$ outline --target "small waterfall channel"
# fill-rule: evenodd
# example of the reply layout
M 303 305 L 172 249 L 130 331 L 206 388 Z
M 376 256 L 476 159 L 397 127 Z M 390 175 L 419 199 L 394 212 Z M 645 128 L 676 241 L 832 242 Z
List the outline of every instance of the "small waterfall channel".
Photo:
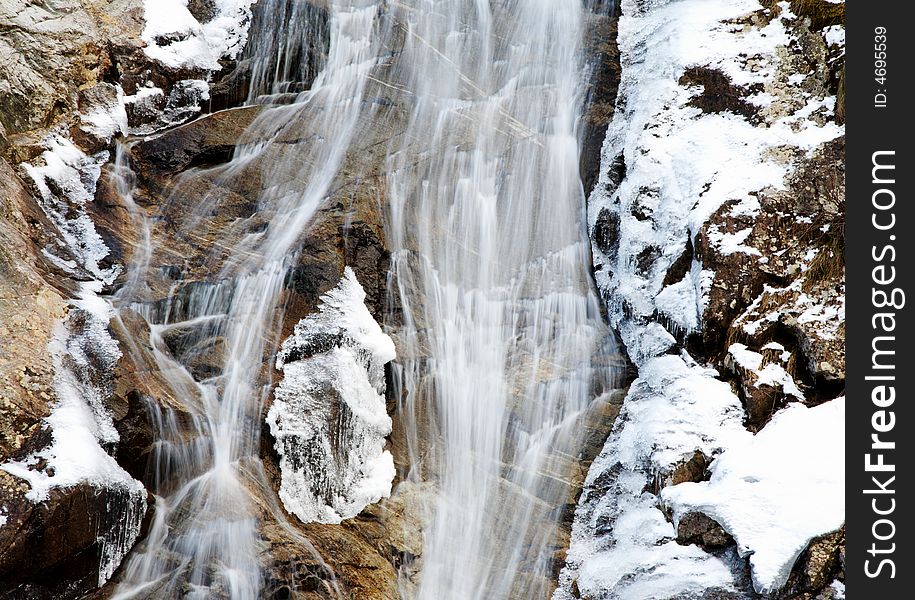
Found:
M 115 598 L 194 598 L 227 597 L 239 600 L 260 598 L 261 580 L 257 522 L 253 515 L 248 487 L 256 476 L 263 402 L 270 389 L 263 356 L 276 348 L 277 327 L 283 310 L 277 303 L 289 267 L 295 263 L 299 238 L 326 194 L 354 134 L 364 84 L 377 54 L 372 35 L 377 10 L 374 3 L 342 0 L 328 3 L 329 52 L 324 66 L 309 91 L 298 94 L 290 105 L 267 108 L 249 128 L 253 138 L 267 140 L 240 146 L 232 160 L 209 175 L 224 187 L 231 188 L 250 175 L 249 165 L 292 136 L 305 151 L 285 153 L 287 158 L 257 162 L 269 169 L 260 176 L 267 183 L 258 197 L 255 217 L 241 220 L 214 245 L 206 266 L 213 268 L 205 281 L 174 283 L 165 303 L 144 303 L 145 291 L 159 275 L 148 269 L 148 258 L 139 260 L 118 299 L 121 306 L 140 315 L 148 326 L 155 370 L 166 380 L 183 413 L 190 416 L 190 424 L 177 422 L 174 410 L 155 411 L 159 438 L 155 454 L 156 514 L 146 540 L 130 559 Z M 203 219 L 219 210 L 219 196 L 207 197 L 177 226 L 179 235 L 192 235 Z M 218 345 L 219 365 L 207 373 L 193 372 L 181 359 L 194 354 L 196 347 Z M 269 44 L 253 60 L 263 70 L 278 62 Z M 179 181 L 167 202 L 181 202 L 184 189 Z M 276 70 L 276 78 L 289 76 L 281 64 Z M 140 213 L 141 232 L 151 226 Z M 146 247 L 137 254 L 148 257 L 154 250 Z M 265 93 L 287 92 L 269 85 Z M 129 198 L 129 182 L 124 182 L 123 191 Z M 289 32 L 303 34 L 301 26 Z
M 583 188 L 579 174 L 579 129 L 589 68 L 581 45 L 588 11 L 604 10 L 598 2 L 543 0 L 388 1 L 328 0 L 326 22 L 310 25 L 315 11 L 271 0 L 249 51 L 254 66 L 249 104 L 265 104 L 228 163 L 209 168 L 208 178 L 227 190 L 261 182 L 254 212 L 230 225 L 210 246 L 201 276 L 168 279 L 158 261 L 151 232 L 163 219 L 134 203 L 126 146 L 120 149 L 113 174 L 140 233 L 134 264 L 115 300 L 121 323 L 140 319 L 148 336 L 127 350 L 165 382 L 173 406 L 151 407 L 158 437 L 151 465 L 156 514 L 147 536 L 127 561 L 115 598 L 260 598 L 262 550 L 251 490 L 266 487 L 259 460 L 265 401 L 272 392 L 272 359 L 280 342 L 283 284 L 298 258 L 302 238 L 356 140 L 377 124 L 400 122 L 384 153 L 386 235 L 392 254 L 388 327 L 398 352 L 388 384 L 396 401 L 395 432 L 404 442 L 400 477 L 410 482 L 428 482 L 422 556 L 404 566 L 402 596 L 428 600 L 529 599 L 549 597 L 562 562 L 581 459 L 587 417 L 617 386 L 616 343 L 604 320 L 591 274 Z M 215 191 L 169 226 L 177 239 L 190 239 L 220 212 L 224 197 Z M 400 112 L 366 96 L 368 82 L 398 91 Z M 309 90 L 297 89 L 299 64 L 319 67 Z M 314 58 L 306 40 L 327 38 L 326 57 Z M 188 189 L 180 179 L 164 203 L 182 203 Z M 193 362 L 203 351 L 217 357 L 203 370 Z

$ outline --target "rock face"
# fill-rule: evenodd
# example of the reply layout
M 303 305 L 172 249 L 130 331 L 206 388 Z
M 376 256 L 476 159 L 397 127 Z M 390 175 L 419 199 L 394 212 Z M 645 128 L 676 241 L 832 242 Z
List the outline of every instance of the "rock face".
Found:
M 108 160 L 113 135 L 152 128 L 199 112 L 200 85 L 186 83 L 209 75 L 203 68 L 167 68 L 144 54 L 144 3 L 134 0 L 39 3 L 0 1 L 0 191 L 0 465 L 0 598 L 78 598 L 109 579 L 142 530 L 147 495 L 138 482 L 146 473 L 146 457 L 153 442 L 147 409 L 150 397 L 169 403 L 155 374 L 141 374 L 128 356 L 118 360 L 113 370 L 103 354 L 91 351 L 92 343 L 121 355 L 103 320 L 99 326 L 92 313 L 103 306 L 95 294 L 129 257 L 137 239 L 123 206 L 105 201 L 106 177 L 98 184 L 96 166 Z M 80 449 L 85 468 L 67 463 L 63 443 L 74 452 L 77 438 L 64 431 L 76 413 L 88 417 L 95 431 Z M 49 485 L 45 494 L 36 494 L 35 485 Z M 65 344 L 63 354 L 53 349 L 54 344 Z M 95 216 L 98 227 L 85 226 Z
M 717 457 L 766 430 L 774 414 L 790 406 L 794 416 L 808 415 L 803 406 L 829 408 L 814 415 L 843 414 L 844 362 L 844 139 L 843 120 L 844 5 L 824 2 L 742 2 L 714 14 L 687 3 L 659 6 L 623 1 L 620 31 L 622 82 L 589 212 L 596 276 L 607 304 L 611 324 L 617 327 L 640 376 L 631 387 L 615 429 L 588 476 L 575 519 L 572 547 L 556 598 L 608 598 L 627 593 L 640 597 L 832 597 L 838 541 L 825 550 L 819 537 L 809 542 L 811 558 L 800 557 L 788 581 L 762 583 L 764 549 L 754 549 L 749 570 L 737 555 L 747 552 L 732 540 L 742 528 L 734 521 L 717 523 L 700 509 L 672 515 L 674 490 L 702 489 L 725 476 Z M 810 485 L 811 497 L 843 484 L 832 480 Z M 768 140 L 767 134 L 787 125 L 784 136 Z M 768 517 L 744 507 L 759 523 Z M 823 428 L 843 422 L 830 416 Z M 816 496 L 833 507 L 837 498 Z M 816 533 L 827 534 L 838 522 Z

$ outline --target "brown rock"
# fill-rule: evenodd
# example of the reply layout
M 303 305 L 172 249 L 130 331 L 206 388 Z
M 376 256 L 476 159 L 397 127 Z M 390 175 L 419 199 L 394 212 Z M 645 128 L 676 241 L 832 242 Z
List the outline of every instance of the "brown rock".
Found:
M 24 598 L 76 598 L 98 586 L 100 565 L 103 559 L 102 532 L 115 531 L 125 523 L 124 515 L 133 503 L 127 491 L 95 488 L 86 484 L 51 490 L 47 500 L 35 503 L 24 497 L 22 485 L 16 478 L 0 470 L 0 494 L 7 521 L 0 529 L 0 598 L 10 600 Z
M 583 132 L 580 156 L 580 173 L 586 197 L 590 194 L 598 178 L 600 165 L 601 149 L 607 129 L 615 111 L 615 103 L 621 75 L 620 54 L 617 42 L 617 29 L 619 17 L 621 13 L 620 4 L 615 1 L 612 14 L 591 14 L 587 16 L 585 35 L 585 50 L 591 59 L 591 75 L 586 93 L 588 100 L 583 116 Z
M 785 587 L 786 595 L 794 597 L 802 597 L 805 593 L 811 597 L 825 588 L 835 579 L 844 580 L 845 526 L 836 531 L 820 536 L 812 540 L 796 562 Z
M 707 549 L 723 548 L 733 542 L 733 538 L 714 520 L 702 513 L 694 512 L 682 516 L 677 527 L 677 541 L 681 544 L 697 544 Z

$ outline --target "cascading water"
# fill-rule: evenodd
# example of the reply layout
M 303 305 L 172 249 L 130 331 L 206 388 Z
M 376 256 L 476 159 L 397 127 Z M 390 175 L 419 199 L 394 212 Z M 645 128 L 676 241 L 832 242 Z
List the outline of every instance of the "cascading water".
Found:
M 400 399 L 394 422 L 406 444 L 406 480 L 431 482 L 435 489 L 425 500 L 424 548 L 417 562 L 406 567 L 402 596 L 436 600 L 549 597 L 566 543 L 562 524 L 574 504 L 573 476 L 581 477 L 582 425 L 591 406 L 604 402 L 615 383 L 615 342 L 602 318 L 591 275 L 577 147 L 586 67 L 580 48 L 587 8 L 580 3 L 538 0 L 456 2 L 335 0 L 318 10 L 308 3 L 266 2 L 246 60 L 253 61 L 249 103 L 294 103 L 265 108 L 243 135 L 252 141 L 238 150 L 230 163 L 206 171 L 220 188 L 235 189 L 251 178 L 262 182 L 254 214 L 227 227 L 205 261 L 213 273 L 170 282 L 165 301 L 152 290 L 164 287 L 153 242 L 159 222 L 132 201 L 126 162 L 119 158 L 120 189 L 143 234 L 132 270 L 116 301 L 124 313 L 138 313 L 148 325 L 150 335 L 131 352 L 166 381 L 175 406 L 152 410 L 159 437 L 154 458 L 155 517 L 147 538 L 126 564 L 116 598 L 226 597 L 243 600 L 260 596 L 263 560 L 251 489 L 266 489 L 258 457 L 263 401 L 271 388 L 266 363 L 279 343 L 282 288 L 302 235 L 364 127 L 403 122 L 405 130 L 389 137 L 385 166 L 387 234 L 392 253 L 392 318 L 389 324 L 400 358 L 393 370 L 394 397 Z M 190 239 L 220 210 L 221 195 L 213 193 L 186 214 L 169 234 Z M 218 348 L 219 368 L 202 370 L 190 363 L 202 348 Z M 368 83 L 395 92 L 399 108 L 380 98 L 364 98 Z M 183 202 L 186 181 L 179 180 L 166 204 Z M 302 90 L 317 67 L 321 67 L 308 92 Z
M 239 600 L 258 599 L 262 581 L 259 537 L 248 486 L 255 487 L 263 400 L 269 387 L 264 380 L 264 357 L 275 348 L 282 307 L 277 305 L 289 266 L 295 263 L 298 240 L 326 193 L 348 148 L 359 112 L 364 84 L 377 54 L 372 38 L 376 8 L 372 2 L 342 0 L 328 3 L 329 50 L 325 66 L 308 92 L 300 94 L 291 106 L 267 108 L 248 129 L 252 139 L 268 140 L 243 146 L 228 165 L 213 168 L 212 179 L 231 189 L 255 160 L 260 163 L 265 184 L 257 202 L 257 218 L 240 220 L 215 247 L 207 263 L 223 265 L 203 282 L 176 282 L 164 302 L 145 302 L 144 287 L 154 287 L 157 274 L 141 272 L 150 249 L 140 251 L 139 270 L 121 292 L 120 305 L 140 314 L 149 325 L 154 368 L 168 380 L 172 394 L 191 423 L 182 425 L 170 410 L 159 414 L 155 480 L 156 514 L 146 541 L 128 563 L 116 598 L 228 597 Z M 221 351 L 221 365 L 216 373 L 197 373 L 181 360 L 195 348 L 217 340 Z M 207 215 L 219 212 L 219 195 L 208 195 L 179 228 L 178 235 L 192 235 Z M 181 202 L 184 190 L 180 181 L 167 202 Z M 270 47 L 254 61 L 277 61 Z M 288 77 L 288 70 L 280 69 L 277 76 Z M 294 145 L 275 140 L 302 140 Z M 178 348 L 168 340 L 180 337 Z
M 584 198 L 578 171 L 577 124 L 581 113 L 585 68 L 579 52 L 586 8 L 580 3 L 537 0 L 510 2 L 435 2 L 414 0 L 397 4 L 406 44 L 395 68 L 398 83 L 415 95 L 403 146 L 393 148 L 388 163 L 389 241 L 394 252 L 393 269 L 404 322 L 397 332 L 400 411 L 409 450 L 410 478 L 435 481 L 439 492 L 428 500 L 431 518 L 425 531 L 417 597 L 432 600 L 491 598 L 543 599 L 549 595 L 562 543 L 559 521 L 572 493 L 569 482 L 580 447 L 582 418 L 592 401 L 613 386 L 614 373 L 605 360 L 616 349 L 601 314 L 589 271 L 589 248 L 583 222 Z

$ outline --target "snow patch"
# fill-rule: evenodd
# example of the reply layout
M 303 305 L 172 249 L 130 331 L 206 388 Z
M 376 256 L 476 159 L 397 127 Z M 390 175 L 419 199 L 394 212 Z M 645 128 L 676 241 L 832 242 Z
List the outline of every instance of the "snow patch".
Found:
M 764 358 L 762 354 L 749 350 L 745 344 L 735 343 L 729 347 L 728 352 L 738 366 L 756 374 L 755 387 L 767 386 L 781 389 L 783 393 L 803 401 L 804 396 L 791 376 L 781 365 L 772 362 L 763 365 Z M 779 356 L 785 363 L 790 357 L 790 352 L 785 352 L 783 347 L 779 344 L 775 344 L 783 353 Z M 774 343 L 769 343 L 766 348 L 772 347 Z
M 748 435 L 742 424 L 743 412 L 739 400 L 725 383 L 711 378 L 714 373 L 694 363 L 687 355 L 656 357 L 643 364 L 638 378 L 633 382 L 614 431 L 589 471 L 573 525 L 572 540 L 566 565 L 553 600 L 568 600 L 574 597 L 569 592 L 573 576 L 583 597 L 630 599 L 661 598 L 700 593 L 710 589 L 733 590 L 735 586 L 730 568 L 723 559 L 708 554 L 697 547 L 678 545 L 674 527 L 659 509 L 657 497 L 645 491 L 651 482 L 669 478 L 673 466 L 689 458 L 698 450 L 710 456 Z
M 99 527 L 98 540 L 101 550 L 98 585 L 102 585 L 110 578 L 138 537 L 141 523 L 146 511 L 146 491 L 143 485 L 128 474 L 102 446 L 113 447 L 120 438 L 104 402 L 110 395 L 112 372 L 122 353 L 106 329 L 113 310 L 109 303 L 97 296 L 100 282 L 84 282 L 65 322 L 58 324 L 49 348 L 55 371 L 54 386 L 57 402 L 44 422 L 51 432 L 52 444 L 20 461 L 13 461 L 0 465 L 0 469 L 26 481 L 31 486 L 25 497 L 36 503 L 47 501 L 52 489 L 86 485 L 108 492 L 108 509 L 96 517 L 105 524 Z
M 828 45 L 835 45 L 844 48 L 845 46 L 845 27 L 838 25 L 834 25 L 824 28 L 823 33 L 825 40 Z
M 128 474 L 108 452 L 120 440 L 106 403 L 111 394 L 113 372 L 122 354 L 107 328 L 114 308 L 98 294 L 114 280 L 121 269 L 117 266 L 104 267 L 99 264 L 110 253 L 86 211 L 86 204 L 93 201 L 102 166 L 108 159 L 107 151 L 88 156 L 61 134 L 52 134 L 45 142 L 46 149 L 34 164 L 24 164 L 23 168 L 37 189 L 39 205 L 59 233 L 56 244 L 42 250 L 49 260 L 81 283 L 65 320 L 57 325 L 48 349 L 54 368 L 54 387 L 56 402 L 44 422 L 51 432 L 51 444 L 20 461 L 13 461 L 0 465 L 1 469 L 26 481 L 30 487 L 25 498 L 37 503 L 48 501 L 51 489 L 88 485 L 107 492 L 107 509 L 99 515 L 98 540 L 100 550 L 99 587 L 110 578 L 138 537 L 147 506 L 145 487 Z M 110 124 L 105 117 L 89 117 L 88 122 L 104 131 L 106 124 L 119 127 L 117 111 L 113 110 Z
M 623 467 L 635 470 L 644 470 L 653 476 L 662 476 L 674 465 L 688 458 L 698 450 L 711 457 L 747 433 L 742 424 L 743 414 L 741 403 L 728 384 L 716 379 L 717 371 L 689 363 L 680 356 L 664 356 L 650 360 L 641 366 L 638 379 L 633 382 L 623 408 L 625 424 L 615 436 L 620 447 L 615 453 Z
M 53 134 L 45 142 L 46 149 L 34 164 L 24 163 L 22 167 L 33 182 L 39 193 L 39 203 L 44 212 L 58 229 L 60 236 L 55 247 L 45 248 L 43 252 L 54 264 L 69 274 L 84 279 L 87 273 L 91 278 L 109 282 L 113 280 L 118 271 L 115 267 L 103 268 L 99 264 L 110 252 L 96 230 L 93 222 L 85 210 L 85 204 L 94 200 L 97 181 L 110 155 L 106 150 L 89 157 L 69 139 L 59 134 Z
M 755 590 L 760 593 L 774 592 L 784 585 L 795 561 L 812 538 L 839 529 L 845 521 L 845 401 L 844 397 L 811 408 L 795 402 L 781 411 L 755 436 L 747 434 L 712 462 L 710 482 L 684 483 L 662 490 L 662 498 L 674 512 L 675 521 L 688 512 L 702 512 L 715 520 L 735 538 L 741 555 L 749 557 Z
M 144 7 L 146 23 L 141 37 L 146 43 L 145 54 L 171 68 L 196 68 L 217 72 L 221 67 L 219 61 L 223 58 L 234 59 L 244 47 L 251 19 L 251 6 L 255 0 L 214 0 L 213 5 L 215 13 L 209 21 L 201 23 L 188 11 L 187 0 L 144 0 Z
M 285 507 L 303 522 L 337 523 L 358 514 L 368 505 L 389 496 L 395 472 L 392 454 L 383 447 L 392 427 L 384 399 L 384 365 L 395 358 L 394 344 L 372 317 L 364 303 L 365 292 L 348 266 L 338 286 L 323 296 L 319 312 L 305 317 L 297 324 L 292 335 L 283 343 L 277 357 L 277 366 L 285 376 L 275 392 L 275 400 L 266 417 L 280 458 L 281 484 L 279 495 Z

